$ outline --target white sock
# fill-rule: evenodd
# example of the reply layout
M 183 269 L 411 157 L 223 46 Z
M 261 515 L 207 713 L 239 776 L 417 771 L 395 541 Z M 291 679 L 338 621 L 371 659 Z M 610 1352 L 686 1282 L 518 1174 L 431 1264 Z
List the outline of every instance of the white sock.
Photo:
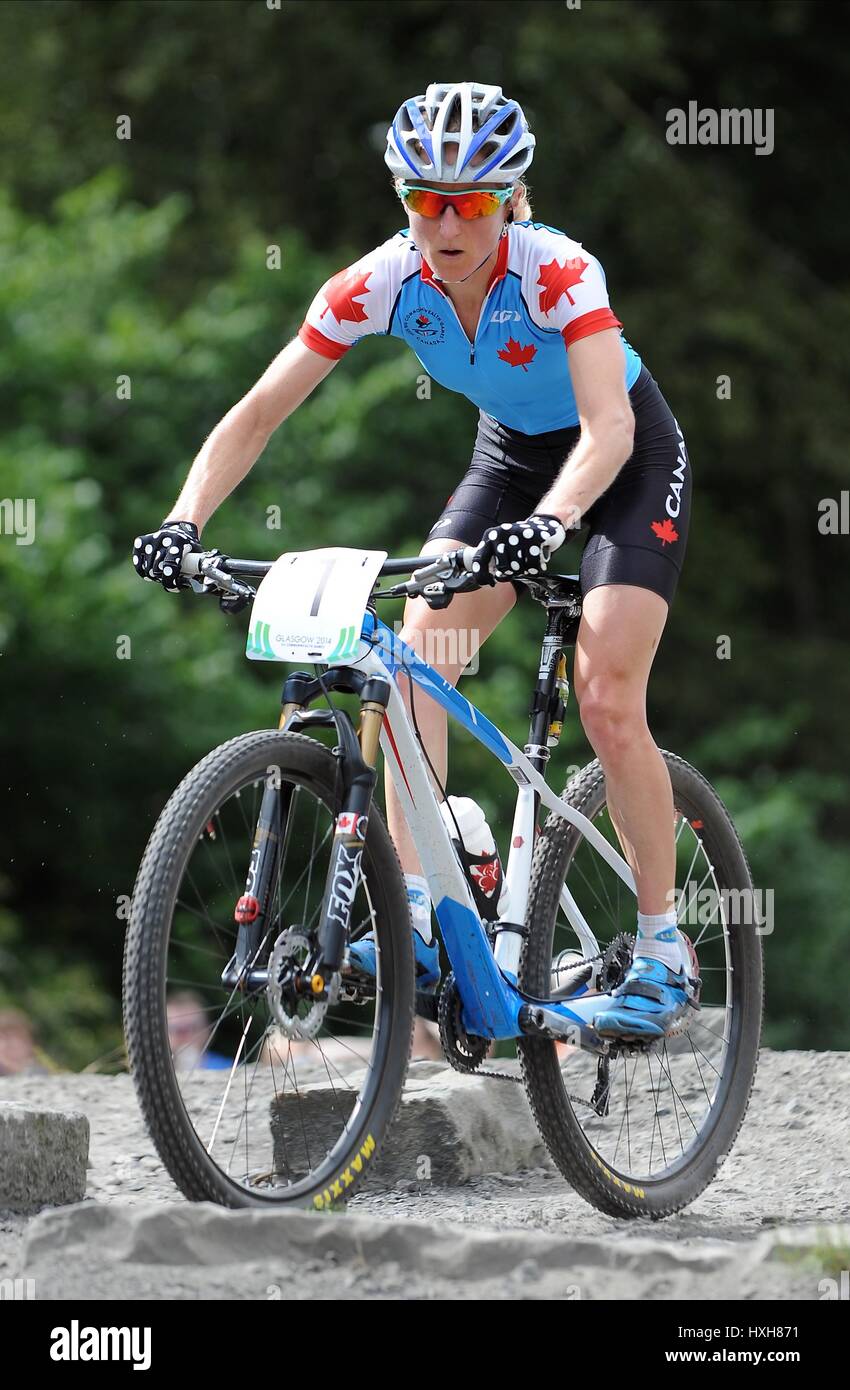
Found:
M 684 941 L 677 927 L 677 914 L 675 908 L 668 911 L 660 914 L 644 914 L 638 911 L 637 916 L 638 925 L 637 938 L 634 950 L 634 956 L 649 957 L 660 961 L 673 971 L 678 972 L 688 958 Z
M 430 944 L 432 940 L 431 911 L 431 898 L 427 881 L 423 876 L 414 874 L 404 874 L 406 882 L 411 913 L 414 928 L 426 944 Z

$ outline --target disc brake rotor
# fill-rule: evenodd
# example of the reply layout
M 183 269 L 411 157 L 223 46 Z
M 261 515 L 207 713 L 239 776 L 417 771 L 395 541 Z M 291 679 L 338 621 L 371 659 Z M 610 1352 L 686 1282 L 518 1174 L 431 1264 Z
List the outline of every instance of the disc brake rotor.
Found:
M 315 998 L 309 993 L 297 988 L 313 952 L 313 944 L 305 933 L 297 927 L 291 927 L 278 936 L 269 959 L 267 992 L 270 1010 L 275 1023 L 288 1038 L 295 1040 L 309 1040 L 316 1037 L 322 1026 L 329 1008 L 335 1001 L 339 986 L 338 976 L 334 979 L 323 998 Z

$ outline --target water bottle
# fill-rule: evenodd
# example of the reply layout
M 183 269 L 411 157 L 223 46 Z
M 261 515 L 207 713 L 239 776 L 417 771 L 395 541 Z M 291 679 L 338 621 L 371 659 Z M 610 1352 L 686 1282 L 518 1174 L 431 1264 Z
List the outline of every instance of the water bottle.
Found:
M 509 896 L 496 844 L 481 807 L 472 798 L 448 796 L 451 812 L 446 802 L 441 805 L 441 814 L 463 862 L 476 906 L 482 919 L 492 921 L 506 914 L 509 904 Z M 457 842 L 458 830 L 463 844 Z

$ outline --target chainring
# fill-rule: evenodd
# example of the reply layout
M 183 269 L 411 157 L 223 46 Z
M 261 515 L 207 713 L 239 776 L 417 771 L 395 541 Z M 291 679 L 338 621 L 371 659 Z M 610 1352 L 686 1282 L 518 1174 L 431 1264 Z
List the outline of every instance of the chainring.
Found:
M 601 993 L 609 993 L 623 981 L 632 961 L 636 936 L 629 933 L 619 933 L 612 940 L 604 952 L 599 975 L 598 988 Z
M 487 1055 L 491 1039 L 467 1034 L 462 1025 L 462 1002 L 455 977 L 452 971 L 447 977 L 440 993 L 437 1014 L 441 1045 L 448 1062 L 457 1071 L 468 1074 L 474 1073 L 481 1066 Z

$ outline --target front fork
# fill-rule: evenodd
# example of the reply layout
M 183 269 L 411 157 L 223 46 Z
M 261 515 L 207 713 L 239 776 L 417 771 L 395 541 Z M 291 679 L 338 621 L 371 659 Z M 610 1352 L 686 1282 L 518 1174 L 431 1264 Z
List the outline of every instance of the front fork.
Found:
M 335 726 L 339 742 L 333 753 L 338 759 L 341 809 L 337 815 L 321 914 L 310 959 L 298 972 L 297 991 L 322 998 L 331 979 L 341 969 L 353 903 L 356 896 L 373 792 L 377 777 L 376 765 L 381 729 L 390 693 L 388 682 L 347 668 L 330 668 L 320 681 L 304 672 L 295 672 L 285 681 L 279 727 L 285 732 L 317 726 Z M 293 789 L 292 783 L 282 783 L 277 768 L 270 766 L 258 818 L 244 891 L 235 906 L 234 919 L 238 926 L 236 950 L 221 978 L 225 985 L 245 991 L 264 988 L 268 981 L 269 934 L 282 932 L 285 924 L 274 921 L 272 893 L 286 840 Z M 359 694 L 361 703 L 360 729 L 355 731 L 348 713 L 338 708 L 311 710 L 311 701 L 330 690 Z
M 389 687 L 386 681 L 373 679 L 368 682 L 369 687 L 381 687 L 380 691 L 371 688 L 361 700 L 361 718 L 358 733 L 346 727 L 343 749 L 343 808 L 337 816 L 329 867 L 317 936 L 314 992 L 323 992 L 331 977 L 340 971 L 347 940 L 353 903 L 356 896 L 372 798 L 377 776 L 376 765 L 380 734 L 389 696 Z

